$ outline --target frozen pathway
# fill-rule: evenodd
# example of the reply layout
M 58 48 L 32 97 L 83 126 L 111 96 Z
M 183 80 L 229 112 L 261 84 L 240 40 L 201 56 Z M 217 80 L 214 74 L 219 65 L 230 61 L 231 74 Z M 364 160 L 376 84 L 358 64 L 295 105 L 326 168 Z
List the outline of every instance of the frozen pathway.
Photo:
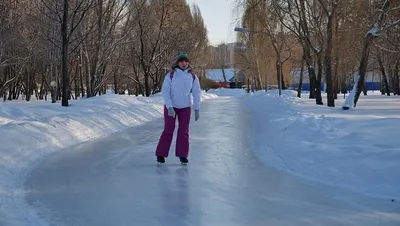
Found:
M 200 121 L 191 123 L 191 151 L 189 166 L 181 166 L 175 157 L 173 147 L 165 165 L 158 166 L 155 162 L 154 150 L 162 129 L 162 121 L 148 123 L 111 136 L 103 140 L 82 144 L 68 149 L 46 159 L 31 173 L 25 184 L 27 202 L 48 225 L 117 226 L 128 225 L 159 226 L 201 226 L 227 226 L 304 225 L 308 226 L 317 225 L 400 225 L 400 205 L 395 202 L 370 198 L 344 190 L 306 181 L 262 165 L 253 154 L 250 147 L 249 133 L 251 120 L 243 105 L 233 97 L 223 97 L 203 103 Z

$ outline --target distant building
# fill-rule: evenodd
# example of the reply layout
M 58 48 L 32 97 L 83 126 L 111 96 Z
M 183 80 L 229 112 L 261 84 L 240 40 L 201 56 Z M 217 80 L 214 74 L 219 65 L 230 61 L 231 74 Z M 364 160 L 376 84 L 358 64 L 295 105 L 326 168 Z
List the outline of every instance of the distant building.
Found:
M 211 49 L 211 55 L 217 57 L 219 62 L 225 64 L 224 66 L 226 66 L 226 64 L 231 64 L 234 62 L 234 58 L 235 46 L 238 44 L 236 43 L 228 43 L 226 44 L 224 43 L 217 46 L 212 46 Z M 218 65 L 218 67 L 221 67 L 223 65 Z
M 290 76 L 291 80 L 289 83 L 291 88 L 296 89 L 296 91 L 298 87 L 300 82 L 301 68 L 296 68 L 290 71 Z M 304 68 L 303 71 L 302 88 L 300 88 L 304 91 L 310 91 L 309 73 L 308 72 L 307 68 Z M 323 88 L 321 85 L 321 89 Z
M 213 81 L 219 85 L 219 87 L 229 87 L 229 84 L 234 77 L 235 74 L 234 69 L 230 68 L 231 69 L 210 69 L 206 70 L 206 78 L 207 78 Z M 225 80 L 224 77 L 224 73 L 225 75 Z M 226 83 L 225 81 L 226 79 Z
M 206 70 L 206 78 L 207 78 L 213 81 L 218 84 L 219 87 L 241 88 L 245 83 L 246 77 L 243 71 L 242 70 L 236 71 L 232 68 L 228 68 L 226 69 L 210 69 Z M 225 80 L 224 77 L 224 73 L 225 75 Z M 225 81 L 226 78 L 226 83 Z
M 381 85 L 381 74 L 379 71 L 375 70 L 376 71 L 371 70 L 367 71 L 365 79 L 366 85 L 367 90 L 379 90 Z M 290 87 L 294 89 L 297 89 L 299 85 L 300 78 L 301 68 L 296 68 L 291 70 L 290 74 L 291 78 Z M 310 87 L 309 76 L 307 68 L 304 68 L 303 73 L 303 77 L 302 90 L 305 91 L 310 91 Z M 351 90 L 354 82 L 353 80 L 355 76 L 356 76 L 358 72 L 355 72 L 350 78 L 346 84 L 346 88 L 347 90 Z M 321 85 L 321 89 L 325 91 L 326 84 L 323 80 L 323 84 Z
M 381 86 L 381 72 L 377 70 L 374 71 L 372 70 L 366 72 L 365 79 L 366 89 L 369 90 L 380 90 Z M 349 88 L 348 86 L 348 90 L 351 90 L 354 82 L 353 79 L 358 73 L 359 72 L 356 72 L 351 79 L 350 83 L 351 83 Z

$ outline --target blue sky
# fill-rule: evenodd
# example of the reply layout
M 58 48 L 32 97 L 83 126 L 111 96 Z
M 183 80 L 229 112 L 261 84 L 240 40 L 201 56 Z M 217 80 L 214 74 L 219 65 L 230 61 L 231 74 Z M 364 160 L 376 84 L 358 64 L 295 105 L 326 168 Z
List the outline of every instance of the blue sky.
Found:
M 235 42 L 235 33 L 233 30 L 235 26 L 235 22 L 237 18 L 234 7 L 235 7 L 235 0 L 186 0 L 190 5 L 194 3 L 198 5 L 201 11 L 206 27 L 207 27 L 210 44 L 215 45 L 225 42 Z

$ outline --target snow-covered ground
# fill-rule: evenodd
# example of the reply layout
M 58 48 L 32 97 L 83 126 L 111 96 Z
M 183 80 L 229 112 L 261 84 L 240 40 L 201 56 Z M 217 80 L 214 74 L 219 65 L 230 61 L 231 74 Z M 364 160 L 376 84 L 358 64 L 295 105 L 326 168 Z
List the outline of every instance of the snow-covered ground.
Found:
M 335 108 L 315 105 L 315 100 L 310 100 L 305 93 L 300 100 L 293 91 L 284 91 L 284 96 L 280 97 L 274 92 L 261 92 L 243 96 L 249 110 L 254 116 L 253 132 L 254 150 L 262 162 L 287 172 L 309 179 L 332 185 L 345 187 L 358 192 L 377 197 L 400 200 L 400 138 L 399 134 L 400 124 L 400 96 L 383 96 L 378 92 L 369 92 L 367 96 L 361 96 L 356 108 L 345 111 L 341 109 L 344 102 L 343 95 L 339 95 Z M 325 94 L 322 100 L 327 103 Z
M 202 94 L 202 100 L 215 98 L 219 95 L 237 96 L 244 101 L 253 117 L 253 133 L 249 134 L 253 141 L 253 150 L 262 162 L 287 172 L 312 180 L 336 186 L 342 186 L 356 191 L 375 196 L 400 200 L 400 138 L 398 134 L 400 122 L 400 98 L 382 96 L 377 92 L 368 96 L 362 96 L 356 109 L 345 111 L 341 109 L 344 99 L 336 100 L 337 107 L 317 106 L 305 96 L 299 100 L 293 91 L 284 91 L 282 97 L 278 96 L 276 91 L 260 92 L 247 94 L 240 90 L 219 89 Z M 5 222 L 17 221 L 21 216 L 19 208 L 24 202 L 21 188 L 26 174 L 39 160 L 49 154 L 75 144 L 101 138 L 115 132 L 162 117 L 162 100 L 160 94 L 149 98 L 107 94 L 103 96 L 75 101 L 71 101 L 71 106 L 67 108 L 47 102 L 39 101 L 26 102 L 18 101 L 0 103 L 0 218 Z

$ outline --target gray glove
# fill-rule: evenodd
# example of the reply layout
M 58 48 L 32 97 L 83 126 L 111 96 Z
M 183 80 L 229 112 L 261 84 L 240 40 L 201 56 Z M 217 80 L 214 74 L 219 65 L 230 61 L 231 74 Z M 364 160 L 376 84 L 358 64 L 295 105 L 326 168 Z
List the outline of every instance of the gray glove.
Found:
M 195 121 L 197 121 L 199 119 L 200 115 L 200 114 L 199 110 L 195 110 Z
M 173 108 L 174 107 L 170 107 L 169 109 L 168 107 L 168 115 L 171 117 L 175 118 L 175 112 Z

